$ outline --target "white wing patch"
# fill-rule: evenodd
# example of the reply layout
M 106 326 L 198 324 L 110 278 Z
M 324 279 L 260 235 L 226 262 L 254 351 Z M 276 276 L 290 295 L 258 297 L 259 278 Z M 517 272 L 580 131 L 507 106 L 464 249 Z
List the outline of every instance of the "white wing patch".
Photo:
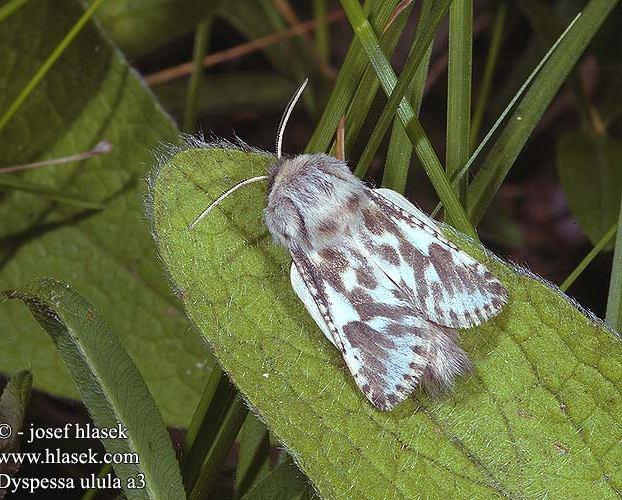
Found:
M 507 292 L 501 284 L 485 267 L 444 237 L 433 221 L 399 194 L 386 188 L 368 191 L 377 210 L 368 210 L 364 231 L 357 235 L 361 240 L 361 244 L 369 248 L 371 256 L 396 283 L 408 290 L 414 305 L 428 319 L 440 325 L 455 328 L 461 328 L 475 326 L 498 314 L 507 300 Z

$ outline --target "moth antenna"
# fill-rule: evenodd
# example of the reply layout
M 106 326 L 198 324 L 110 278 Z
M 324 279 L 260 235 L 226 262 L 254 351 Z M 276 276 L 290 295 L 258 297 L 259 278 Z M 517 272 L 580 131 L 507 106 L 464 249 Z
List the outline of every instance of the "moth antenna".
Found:
M 195 219 L 188 227 L 189 230 L 193 230 L 195 226 L 215 208 L 219 204 L 226 198 L 234 192 L 239 189 L 247 185 L 254 183 L 263 181 L 268 179 L 268 176 L 264 175 L 250 178 L 244 180 L 239 182 L 232 187 L 220 196 L 213 202 L 198 216 Z
M 282 142 L 285 128 L 292 112 L 294 107 L 298 101 L 308 82 L 308 78 L 306 78 L 297 90 L 290 100 L 286 107 L 279 124 L 278 128 L 276 144 L 276 150 L 277 158 L 282 158 Z

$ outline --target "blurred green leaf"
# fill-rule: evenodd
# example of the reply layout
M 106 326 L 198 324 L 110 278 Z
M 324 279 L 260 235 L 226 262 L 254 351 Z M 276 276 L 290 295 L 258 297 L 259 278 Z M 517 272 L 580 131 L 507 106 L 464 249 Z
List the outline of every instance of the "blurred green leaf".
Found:
M 178 131 L 114 46 L 110 46 L 93 24 L 88 24 L 63 54 L 0 135 L 0 154 L 3 164 L 18 164 L 58 157 L 89 149 L 105 138 L 113 145 L 110 153 L 78 163 L 24 172 L 18 179 L 63 193 L 76 193 L 107 208 L 97 211 L 53 203 L 49 199 L 18 191 L 0 194 L 0 282 L 3 287 L 16 287 L 34 277 L 48 275 L 71 281 L 101 309 L 116 313 L 109 320 L 140 369 L 166 421 L 181 426 L 189 422 L 205 378 L 214 362 L 195 336 L 188 333 L 188 324 L 163 277 L 142 211 L 145 170 L 155 161 L 152 151 L 163 141 L 177 141 Z M 5 110 L 53 49 L 84 11 L 81 6 L 71 0 L 30 1 L 0 26 L 0 74 L 11 78 L 0 78 L 0 110 Z M 48 337 L 35 327 L 29 314 L 16 303 L 0 307 L 0 371 L 8 373 L 29 365 L 36 376 L 34 386 L 56 395 L 77 397 L 76 389 Z
M 198 87 L 197 102 L 197 114 L 206 116 L 230 115 L 237 112 L 251 112 L 272 111 L 284 107 L 295 89 L 295 85 L 288 79 L 273 73 L 247 72 L 229 72 L 207 76 L 203 79 Z M 187 82 L 183 80 L 175 80 L 155 87 L 154 91 L 159 100 L 166 109 L 176 117 L 182 117 L 184 108 L 187 89 Z
M 486 264 L 508 289 L 510 300 L 503 313 L 480 327 L 462 331 L 462 345 L 475 364 L 474 374 L 458 382 L 453 392 L 430 400 L 419 392 L 390 413 L 375 410 L 356 387 L 338 351 L 323 337 L 288 284 L 290 259 L 283 249 L 275 247 L 264 225 L 265 185 L 254 184 L 223 202 L 192 232 L 187 225 L 213 200 L 238 180 L 263 173 L 274 158 L 269 155 L 217 148 L 191 149 L 176 154 L 155 174 L 149 215 L 163 260 L 194 324 L 202 331 L 226 371 L 264 421 L 295 458 L 323 498 L 382 498 L 424 492 L 431 497 L 485 498 L 503 496 L 519 498 L 552 495 L 562 498 L 616 498 L 622 486 L 622 345 L 617 336 L 586 315 L 556 289 L 485 254 L 480 247 L 447 228 L 449 238 Z
M 515 248 L 524 244 L 524 239 L 519 225 L 516 220 L 511 217 L 500 203 L 493 201 L 491 208 L 484 217 L 477 230 L 485 240 L 511 248 Z
M 558 142 L 557 153 L 557 163 L 560 180 L 571 211 L 592 243 L 596 244 L 617 220 L 620 207 L 620 198 L 622 191 L 622 143 L 612 138 L 594 135 L 586 132 L 574 131 L 562 135 Z M 604 248 L 611 249 L 613 245 L 609 244 Z
M 189 33 L 196 27 L 198 21 L 202 19 L 210 12 L 212 0 L 117 0 L 104 2 L 97 15 L 104 29 L 121 49 L 130 57 L 138 57 L 150 52 L 182 35 Z M 91 4 L 93 0 L 86 0 Z
M 19 437 L 18 433 L 22 430 L 26 412 L 29 404 L 32 384 L 32 375 L 30 371 L 23 370 L 14 374 L 5 387 L 0 398 L 0 423 L 3 427 L 0 439 L 0 456 L 6 457 L 8 453 L 14 453 L 19 452 L 20 448 Z M 19 464 L 14 461 L 7 462 L 0 463 L 0 474 L 5 477 L 14 475 L 19 469 Z M 4 498 L 8 489 L 0 487 L 0 499 Z M 10 431 L 10 435 L 6 435 L 7 424 Z
M 0 175 L 0 190 L 13 191 L 20 191 L 38 196 L 45 199 L 77 207 L 94 210 L 99 210 L 104 208 L 103 204 L 90 201 L 59 190 L 43 187 L 14 175 Z
M 177 462 L 170 438 L 157 407 L 138 369 L 123 347 L 117 335 L 106 323 L 98 311 L 75 290 L 65 283 L 49 278 L 41 278 L 30 282 L 15 290 L 3 292 L 10 298 L 22 300 L 28 307 L 33 316 L 52 339 L 60 356 L 68 368 L 96 427 L 100 429 L 113 429 L 120 425 L 125 431 L 127 438 L 100 439 L 109 454 L 120 454 L 137 453 L 140 463 L 130 460 L 114 465 L 115 473 L 121 480 L 127 499 L 184 499 L 185 494 Z M 144 488 L 128 488 L 128 479 L 138 484 L 145 483 Z

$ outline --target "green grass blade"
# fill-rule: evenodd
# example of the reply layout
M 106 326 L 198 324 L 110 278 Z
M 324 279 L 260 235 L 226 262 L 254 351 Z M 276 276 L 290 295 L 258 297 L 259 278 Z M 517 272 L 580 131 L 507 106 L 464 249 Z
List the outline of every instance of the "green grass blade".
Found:
M 238 437 L 239 441 L 239 445 L 238 462 L 236 468 L 234 487 L 234 499 L 236 500 L 242 497 L 255 482 L 262 476 L 270 471 L 270 444 L 269 433 L 266 427 L 253 413 L 249 413 L 246 418 Z
M 506 2 L 500 1 L 498 4 L 493 23 L 490 42 L 486 59 L 482 80 L 478 94 L 471 126 L 471 150 L 475 149 L 479 134 L 490 95 L 494 73 L 503 39 L 508 7 Z
M 353 98 L 346 115 L 345 146 L 346 155 L 350 151 L 357 140 L 364 124 L 370 117 L 370 112 L 378 91 L 380 84 L 376 73 L 372 67 L 368 66 L 364 74 L 360 84 Z M 379 45 L 384 54 L 390 59 L 397 45 L 405 26 L 412 6 L 408 6 L 386 29 L 383 29 L 379 39 Z M 335 153 L 335 147 L 334 143 L 330 153 Z
M 85 491 L 80 500 L 95 500 L 100 491 L 98 487 L 94 486 Z M 97 477 L 99 478 L 103 478 L 108 475 L 112 470 L 112 466 L 109 464 L 105 464 L 99 471 Z
M 472 183 L 467 198 L 467 208 L 470 220 L 475 224 L 479 222 L 485 211 L 539 120 L 592 38 L 616 3 L 609 0 L 591 0 L 582 13 L 564 33 L 558 47 L 553 53 L 517 107 L 512 116 L 494 145 Z
M 211 437 L 206 435 L 210 430 L 209 418 L 205 418 L 209 413 L 211 403 L 215 401 L 215 397 L 226 378 L 219 367 L 216 364 L 209 375 L 200 400 L 187 431 L 183 446 L 182 461 L 182 466 L 185 477 L 188 473 L 189 464 L 192 458 L 198 455 L 196 445 L 205 446 L 203 443 L 207 441 L 206 447 L 210 445 L 213 438 L 213 434 Z M 224 403 L 222 396 L 217 399 Z
M 448 62 L 447 107 L 446 162 L 447 173 L 450 179 L 467 163 L 470 153 L 471 95 L 472 68 L 473 0 L 453 0 L 450 6 L 449 17 Z M 466 175 L 458 184 L 457 194 L 460 201 L 463 205 L 466 198 L 467 180 Z
M 617 224 L 613 224 L 610 228 L 577 266 L 559 287 L 562 291 L 566 291 L 582 273 L 591 262 L 597 256 L 613 237 L 616 233 L 617 229 Z
M 435 3 L 427 23 L 420 23 L 415 41 L 396 86 L 389 98 L 382 113 L 375 126 L 354 172 L 360 177 L 364 176 L 372 162 L 389 126 L 393 120 L 405 94 L 419 67 L 432 41 L 436 31 L 451 1 L 444 0 L 439 3 Z M 354 14 L 358 10 L 355 2 L 348 2 Z M 386 63 L 382 71 L 392 73 L 392 69 Z M 429 150 L 429 140 L 423 136 L 422 142 L 428 142 L 425 146 Z M 413 126 L 421 129 L 418 119 Z M 369 49 L 373 50 L 373 39 Z M 420 141 L 416 139 L 412 144 L 416 144 Z M 432 150 L 432 157 L 436 156 Z
M 420 51 L 413 50 L 414 55 L 410 59 L 409 74 L 412 67 L 412 77 L 398 81 L 388 61 L 382 52 L 372 27 L 364 16 L 359 4 L 356 0 L 342 0 L 342 4 L 356 35 L 361 41 L 367 53 L 371 63 L 389 99 L 385 110 L 390 109 L 392 104 L 399 96 L 397 112 L 414 147 L 430 179 L 447 211 L 452 217 L 459 229 L 473 238 L 478 237 L 470 224 L 462 207 L 445 174 L 433 148 L 411 106 L 404 98 L 404 92 L 408 87 L 431 41 L 424 36 L 417 40 Z M 362 175 L 358 164 L 356 171 L 357 175 Z M 389 117 L 383 111 L 383 116 L 390 121 Z M 402 76 L 407 73 L 405 69 Z M 437 20 L 441 21 L 438 15 Z
M 399 118 L 395 117 L 393 124 L 382 181 L 382 186 L 392 189 L 403 194 L 405 190 L 406 184 L 411 162 L 413 147 Z M 418 116 L 421 108 L 432 50 L 432 45 L 430 44 L 414 76 L 411 87 L 407 92 L 408 99 L 412 104 L 414 113 Z M 424 0 L 421 10 L 420 23 L 426 23 L 432 7 L 432 0 Z
M 204 390 L 201 400 L 193 417 L 184 446 L 182 472 L 187 491 L 192 491 L 197 487 L 197 483 L 207 476 L 213 479 L 222 464 L 212 458 L 208 460 L 209 455 L 213 456 L 216 451 L 225 453 L 229 450 L 218 450 L 217 437 L 226 423 L 227 416 L 235 402 L 237 392 L 228 379 L 219 368 L 215 367 Z M 209 485 L 205 483 L 202 488 L 209 489 Z M 206 470 L 212 468 L 217 470 Z
M 311 138 L 306 148 L 305 152 L 316 152 L 327 151 L 331 145 L 338 122 L 346 113 L 359 87 L 362 78 L 369 64 L 362 46 L 356 37 L 349 49 L 336 80 L 335 85 L 328 102 Z M 375 30 L 379 32 L 383 29 L 392 12 L 398 0 L 392 0 L 384 2 L 373 2 L 369 0 L 365 3 L 364 11 L 370 13 L 370 21 Z
M 328 63 L 330 59 L 330 33 L 327 22 L 325 21 L 325 17 L 328 11 L 327 6 L 327 0 L 313 0 L 313 14 L 314 18 L 318 19 L 318 24 L 315 31 L 315 43 L 317 52 L 324 63 Z
M 12 14 L 25 4 L 29 0 L 10 0 L 0 7 L 0 22 L 2 22 L 8 18 Z
M 622 228 L 622 202 L 621 204 L 619 218 L 617 224 L 617 232 L 613 260 L 607 301 L 605 321 L 608 325 L 618 331 L 622 330 Z
M 215 480 L 221 468 L 225 458 L 241 428 L 248 413 L 248 409 L 240 397 L 236 396 L 228 410 L 211 447 L 202 464 L 200 473 L 195 482 L 189 495 L 189 500 L 199 500 L 207 498 Z
M 49 335 L 70 372 L 96 426 L 100 428 L 115 428 L 119 423 L 126 431 L 128 439 L 101 439 L 108 453 L 137 453 L 140 463 L 122 463 L 114 465 L 115 472 L 122 481 L 125 494 L 129 499 L 184 499 L 185 495 L 179 469 L 168 433 L 158 409 L 140 373 L 113 330 L 109 327 L 94 307 L 73 289 L 66 284 L 50 278 L 40 278 L 32 281 L 16 290 L 4 292 L 9 298 L 22 300 L 35 318 Z M 140 483 L 142 478 L 145 484 L 144 488 L 130 488 L 127 482 L 131 479 Z
M 0 118 L 0 132 L 4 128 L 30 94 L 62 54 L 67 47 L 75 38 L 92 17 L 103 0 L 94 0 L 93 2 L 71 29 L 42 64 L 28 83 L 14 100 L 6 111 Z
M 517 91 L 501 114 L 478 146 L 472 154 L 467 163 L 451 180 L 455 183 L 465 176 L 469 169 L 497 130 L 511 111 L 527 90 L 532 82 L 540 72 L 545 65 L 556 50 L 564 38 L 569 34 L 571 29 L 579 18 L 579 14 L 570 24 L 546 53 Z M 440 202 L 432 213 L 433 218 L 440 210 L 442 206 Z

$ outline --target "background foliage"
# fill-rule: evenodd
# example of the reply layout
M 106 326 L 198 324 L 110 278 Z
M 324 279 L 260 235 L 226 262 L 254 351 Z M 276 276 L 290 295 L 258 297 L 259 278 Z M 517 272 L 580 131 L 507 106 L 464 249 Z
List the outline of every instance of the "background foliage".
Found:
M 330 150 L 339 118 L 346 116 L 345 147 L 350 166 L 370 181 L 404 191 L 430 212 L 440 197 L 449 221 L 468 234 L 476 224 L 479 236 L 498 253 L 525 264 L 554 283 L 562 283 L 582 303 L 619 330 L 622 257 L 598 249 L 612 249 L 619 214 L 622 117 L 620 41 L 621 12 L 615 0 L 514 1 L 424 0 L 420 2 L 243 0 L 229 2 L 186 0 L 91 1 L 85 8 L 78 2 L 3 0 L 0 11 L 0 168 L 84 152 L 106 139 L 112 151 L 68 164 L 0 175 L 0 289 L 18 289 L 33 277 L 50 276 L 70 283 L 104 316 L 140 372 L 166 425 L 187 429 L 180 467 L 190 496 L 305 497 L 313 491 L 278 443 L 283 440 L 320 492 L 332 498 L 365 484 L 380 496 L 390 486 L 441 493 L 450 483 L 463 493 L 618 495 L 620 420 L 618 341 L 544 286 L 498 265 L 497 269 L 517 296 L 504 317 L 463 339 L 478 368 L 453 397 L 439 403 L 419 398 L 393 414 L 379 417 L 358 399 L 338 358 L 312 327 L 286 285 L 286 255 L 270 246 L 260 222 L 261 192 L 257 187 L 237 198 L 246 215 L 228 213 L 228 226 L 211 233 L 209 222 L 190 241 L 180 231 L 185 221 L 208 202 L 206 194 L 169 175 L 158 181 L 155 228 L 174 286 L 192 292 L 180 302 L 165 279 L 144 215 L 145 177 L 163 143 L 178 143 L 178 128 L 232 137 L 234 131 L 251 144 L 271 151 L 280 112 L 297 84 L 308 75 L 312 83 L 286 135 L 286 151 Z M 0 306 L 0 371 L 9 375 L 28 366 L 36 388 L 50 395 L 78 397 L 76 386 L 51 341 L 17 300 Z M 172 160 L 214 196 L 253 169 L 263 170 L 266 160 L 241 156 L 238 162 L 197 152 Z M 86 418 L 81 407 L 35 392 L 32 415 L 48 424 Z M 183 313 L 182 304 L 208 337 L 221 362 L 276 434 L 268 433 L 235 393 Z M 463 167 L 513 96 L 518 104 L 497 129 L 454 192 L 448 181 Z M 286 321 L 278 336 L 265 326 L 255 338 L 242 328 L 249 314 L 262 325 Z M 20 371 L 4 394 L 29 393 L 30 377 Z M 538 72 L 532 71 L 580 10 L 581 15 Z M 326 421 L 314 416 L 315 443 L 303 438 L 310 412 L 322 407 Z M 67 475 L 67 469 L 25 469 L 20 474 Z M 27 398 L 8 397 L 14 416 L 22 415 Z M 363 458 L 377 461 L 380 477 L 362 471 Z M 489 441 L 475 422 L 484 421 L 499 434 Z M 463 461 L 473 473 L 454 478 Z M 243 266 L 221 274 L 220 262 Z M 379 434 L 378 443 L 357 441 L 370 434 Z M 515 94 L 531 73 L 526 94 Z M 260 306 L 278 298 L 276 311 Z M 218 165 L 218 174 L 197 168 Z M 403 469 L 416 470 L 418 475 L 402 477 Z M 436 455 L 425 465 L 424 449 Z M 594 244 L 597 250 L 576 267 Z M 173 431 L 174 443 L 185 439 Z M 589 269 L 575 282 L 579 269 Z

